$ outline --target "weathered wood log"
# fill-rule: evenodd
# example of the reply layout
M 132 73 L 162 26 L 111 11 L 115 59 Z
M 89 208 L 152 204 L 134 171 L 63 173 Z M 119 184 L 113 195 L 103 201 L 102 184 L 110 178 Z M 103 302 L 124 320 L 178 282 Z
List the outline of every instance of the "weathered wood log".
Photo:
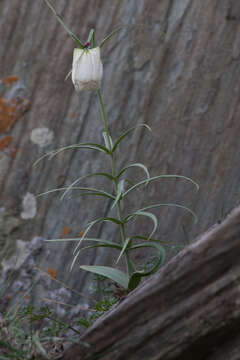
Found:
M 168 360 L 172 359 L 191 360 L 235 360 L 239 359 L 240 341 L 240 239 L 240 206 L 233 210 L 221 224 L 217 224 L 200 236 L 196 242 L 183 250 L 165 266 L 158 273 L 129 295 L 101 318 L 85 333 L 81 340 L 89 344 L 90 348 L 79 345 L 75 345 L 68 349 L 61 360 L 85 359 L 120 360 L 130 359 L 135 360 Z

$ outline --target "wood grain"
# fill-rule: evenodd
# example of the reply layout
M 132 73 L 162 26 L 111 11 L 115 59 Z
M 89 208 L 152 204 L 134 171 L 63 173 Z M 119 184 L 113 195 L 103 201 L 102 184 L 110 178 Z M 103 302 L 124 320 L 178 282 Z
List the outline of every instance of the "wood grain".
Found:
M 91 346 L 87 349 L 81 345 L 75 345 L 67 350 L 61 360 L 82 359 L 123 360 L 127 358 L 132 360 L 139 359 L 158 360 L 189 359 L 204 360 L 226 359 L 234 360 L 239 358 L 239 337 L 240 315 L 239 299 L 240 293 L 240 267 L 239 263 L 240 249 L 240 207 L 237 207 L 226 219 L 221 225 L 217 224 L 199 237 L 193 245 L 189 246 L 175 257 L 154 276 L 143 285 L 138 288 L 96 322 L 81 339 Z

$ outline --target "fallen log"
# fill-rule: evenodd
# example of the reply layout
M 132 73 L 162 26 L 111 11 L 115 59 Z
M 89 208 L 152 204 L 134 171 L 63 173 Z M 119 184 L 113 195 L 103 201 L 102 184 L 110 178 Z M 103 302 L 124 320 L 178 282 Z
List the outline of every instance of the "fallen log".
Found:
M 80 340 L 89 344 L 88 348 L 79 343 L 72 346 L 62 355 L 61 360 L 92 360 L 97 359 L 110 360 L 168 360 L 172 359 L 191 360 L 236 360 L 240 358 L 240 206 L 232 211 L 222 223 L 215 225 L 202 235 L 198 237 L 194 243 L 187 247 L 171 260 L 157 273 L 130 294 L 96 322 L 84 335 Z

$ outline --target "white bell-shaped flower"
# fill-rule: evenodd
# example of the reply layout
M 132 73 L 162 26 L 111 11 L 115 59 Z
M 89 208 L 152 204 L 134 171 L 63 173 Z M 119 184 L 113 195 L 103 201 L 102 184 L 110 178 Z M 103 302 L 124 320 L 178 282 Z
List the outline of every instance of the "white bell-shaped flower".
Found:
M 85 49 L 75 48 L 73 54 L 72 77 L 72 81 L 74 85 L 76 91 L 88 90 L 89 91 L 99 89 L 103 72 L 103 67 L 100 56 L 100 49 L 101 48 L 97 47 L 92 49 Z

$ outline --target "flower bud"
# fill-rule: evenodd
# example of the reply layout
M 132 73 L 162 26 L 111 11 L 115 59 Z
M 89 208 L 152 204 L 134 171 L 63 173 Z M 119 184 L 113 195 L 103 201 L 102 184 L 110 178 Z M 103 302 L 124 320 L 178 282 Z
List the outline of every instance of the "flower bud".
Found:
M 75 48 L 73 54 L 72 77 L 72 81 L 74 85 L 76 91 L 89 90 L 89 91 L 99 89 L 103 72 L 103 66 L 100 57 L 100 49 L 101 48 L 97 47 L 92 49 L 85 49 Z

